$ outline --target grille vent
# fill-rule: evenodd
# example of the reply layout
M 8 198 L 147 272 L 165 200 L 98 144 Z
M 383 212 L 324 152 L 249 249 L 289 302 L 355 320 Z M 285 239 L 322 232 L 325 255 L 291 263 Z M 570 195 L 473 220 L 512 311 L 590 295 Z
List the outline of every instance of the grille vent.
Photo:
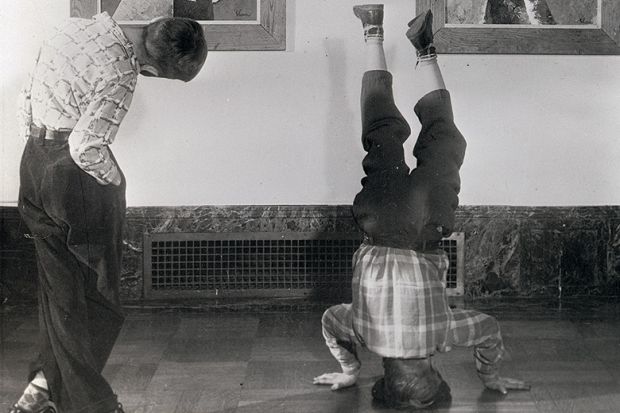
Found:
M 361 235 L 354 233 L 250 233 L 162 233 L 144 234 L 144 282 L 146 298 L 237 296 L 267 296 L 271 297 L 294 296 L 311 296 L 349 298 L 351 294 L 351 258 L 361 242 Z M 463 295 L 463 233 L 456 233 L 442 241 L 442 248 L 449 254 L 450 268 L 447 275 L 446 286 L 449 295 Z

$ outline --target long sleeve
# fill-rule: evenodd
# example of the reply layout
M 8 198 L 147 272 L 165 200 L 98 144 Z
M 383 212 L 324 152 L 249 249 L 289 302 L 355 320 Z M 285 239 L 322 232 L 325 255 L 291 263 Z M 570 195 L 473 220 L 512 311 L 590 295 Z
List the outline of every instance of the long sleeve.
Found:
M 340 363 L 343 373 L 350 375 L 356 374 L 361 369 L 361 363 L 357 356 L 355 340 L 355 336 L 352 327 L 352 312 L 350 304 L 344 304 L 331 307 L 325 312 L 322 318 L 322 331 L 328 348 L 336 360 Z
M 497 374 L 499 370 L 499 366 L 505 352 L 498 322 L 492 317 L 486 314 L 473 310 L 460 310 L 456 309 L 452 310 L 454 319 L 451 327 L 452 343 L 457 346 L 473 346 L 476 369 L 479 375 L 486 376 Z
M 126 114 L 131 103 L 136 82 L 136 76 L 132 73 L 121 77 L 116 81 L 108 81 L 94 91 L 94 97 L 79 119 L 69 138 L 69 144 L 72 158 L 80 168 L 92 176 L 101 184 L 120 184 L 120 173 L 117 166 L 111 157 L 108 146 L 113 142 L 121 122 Z

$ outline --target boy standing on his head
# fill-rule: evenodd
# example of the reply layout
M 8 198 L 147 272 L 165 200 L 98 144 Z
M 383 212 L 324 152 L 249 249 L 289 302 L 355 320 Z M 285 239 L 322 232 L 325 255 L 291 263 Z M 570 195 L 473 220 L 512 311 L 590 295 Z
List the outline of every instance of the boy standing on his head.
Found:
M 383 4 L 354 6 L 354 13 L 363 23 L 366 45 L 367 69 L 362 80 L 362 142 L 367 154 L 362 163 L 366 175 L 362 180 L 363 187 L 353 202 L 353 214 L 366 239 L 353 256 L 353 303 L 332 306 L 322 315 L 323 335 L 331 352 L 341 365 L 342 372 L 324 374 L 313 379 L 315 384 L 330 384 L 334 390 L 355 384 L 361 367 L 355 348 L 360 345 L 383 357 L 384 375 L 373 387 L 373 397 L 389 406 L 422 408 L 450 398 L 449 386 L 432 366 L 431 357 L 435 352 L 447 352 L 454 346 L 473 346 L 475 363 L 479 376 L 486 387 L 505 393 L 510 389 L 529 389 L 525 382 L 499 376 L 499 365 L 504 353 L 499 326 L 494 318 L 474 310 L 450 310 L 442 281 L 450 263 L 438 244 L 441 238 L 452 233 L 460 188 L 459 170 L 464 158 L 466 142 L 454 124 L 449 93 L 445 87 L 437 61 L 433 40 L 431 12 L 423 13 L 410 22 L 407 36 L 415 47 L 418 59 L 416 66 L 415 113 L 423 126 L 413 151 L 418 166 L 411 172 L 404 159 L 403 144 L 410 134 L 409 126 L 394 104 L 392 92 L 392 76 L 387 70 L 383 46 Z

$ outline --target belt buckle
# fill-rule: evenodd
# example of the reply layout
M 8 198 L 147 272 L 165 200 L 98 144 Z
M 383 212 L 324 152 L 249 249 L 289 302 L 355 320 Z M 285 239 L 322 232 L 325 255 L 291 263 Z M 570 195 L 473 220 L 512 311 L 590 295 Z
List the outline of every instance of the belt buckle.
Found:
M 35 125 L 31 125 L 30 128 L 30 135 L 35 138 L 44 139 L 47 131 L 46 128 L 39 127 Z
M 46 139 L 61 142 L 66 142 L 68 139 L 70 135 L 71 131 L 65 131 L 47 130 L 46 137 Z

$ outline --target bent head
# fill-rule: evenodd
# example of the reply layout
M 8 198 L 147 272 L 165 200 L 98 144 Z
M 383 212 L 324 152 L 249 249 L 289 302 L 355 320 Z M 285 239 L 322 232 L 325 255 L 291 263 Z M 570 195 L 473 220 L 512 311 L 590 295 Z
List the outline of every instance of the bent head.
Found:
M 153 66 L 144 71 L 151 75 L 171 79 L 178 79 L 186 82 L 191 80 L 199 73 L 205 62 L 207 55 L 207 44 L 203 28 L 199 23 L 194 20 L 186 18 L 162 18 L 151 22 L 144 28 L 143 35 L 144 48 L 148 58 L 148 66 Z
M 433 369 L 429 359 L 402 359 L 384 358 L 383 363 L 385 376 L 378 380 L 373 387 L 372 392 L 373 398 L 390 407 L 401 408 L 411 407 L 421 409 L 438 402 L 451 402 L 450 388 L 437 371 Z

